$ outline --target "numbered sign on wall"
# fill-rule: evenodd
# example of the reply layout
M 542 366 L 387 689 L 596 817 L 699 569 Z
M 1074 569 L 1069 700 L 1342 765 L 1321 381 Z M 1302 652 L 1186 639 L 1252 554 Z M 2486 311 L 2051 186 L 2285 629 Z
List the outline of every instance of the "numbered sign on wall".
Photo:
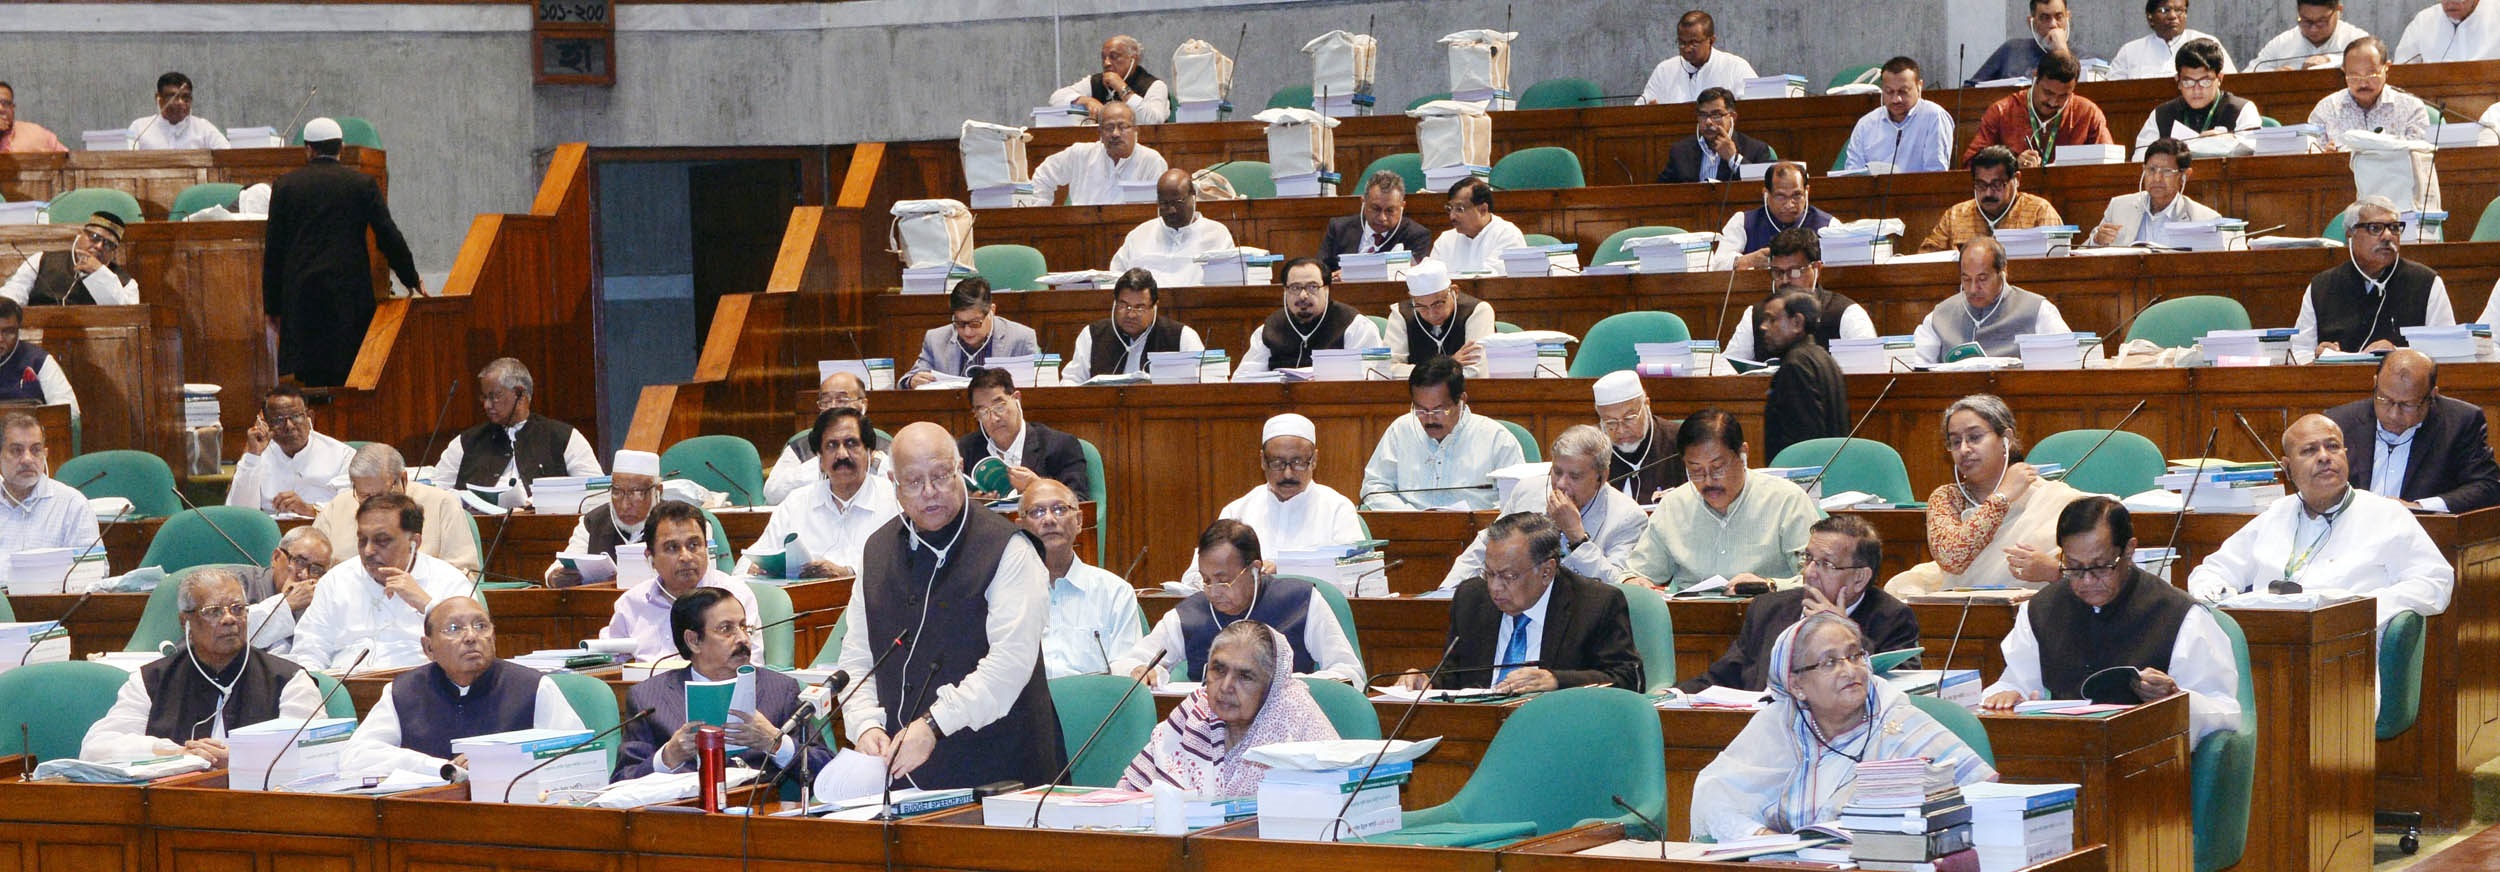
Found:
M 537 85 L 586 85 L 611 86 L 615 83 L 613 6 L 610 0 L 539 0 L 533 28 L 533 68 Z

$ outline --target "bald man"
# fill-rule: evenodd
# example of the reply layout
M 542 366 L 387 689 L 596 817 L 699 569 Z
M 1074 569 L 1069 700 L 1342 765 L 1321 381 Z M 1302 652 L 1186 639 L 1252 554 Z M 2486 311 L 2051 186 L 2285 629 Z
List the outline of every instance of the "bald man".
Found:
M 1139 143 L 1136 112 L 1123 103 L 1111 103 L 1097 113 L 1097 142 L 1073 144 L 1043 160 L 1030 174 L 1035 196 L 1044 204 L 1056 204 L 1056 191 L 1063 186 L 1068 189 L 1067 204 L 1079 206 L 1125 203 L 1123 185 L 1155 183 L 1169 168 L 1165 158 L 1156 150 Z
M 788 440 L 769 473 L 763 488 L 764 504 L 777 505 L 792 492 L 824 481 L 816 447 L 812 443 L 813 427 L 795 434 Z M 834 408 L 852 408 L 864 416 L 869 412 L 868 389 L 854 373 L 836 372 L 822 378 L 816 400 L 816 411 L 819 415 Z M 876 438 L 873 432 L 861 435 L 871 443 L 870 459 L 866 474 L 875 477 L 885 477 L 888 457 L 884 440 Z
M 468 596 L 451 596 L 426 611 L 422 644 L 427 663 L 399 674 L 346 743 L 339 760 L 342 775 L 385 776 L 398 770 L 436 776 L 449 767 L 466 769 L 466 757 L 451 751 L 452 743 L 477 736 L 527 729 L 582 730 L 585 724 L 554 681 L 535 670 L 497 657 L 493 624 L 482 604 Z
M 1047 101 L 1054 106 L 1077 105 L 1099 120 L 1111 104 L 1123 105 L 1134 112 L 1136 123 L 1147 124 L 1163 123 L 1170 116 L 1169 87 L 1139 64 L 1144 48 L 1133 36 L 1115 35 L 1105 40 L 1100 49 L 1101 71 L 1053 92 Z
M 1107 569 L 1086 564 L 1075 548 L 1086 533 L 1081 503 L 1067 486 L 1053 479 L 1036 479 L 1023 491 L 1017 524 L 1041 543 L 1043 561 L 1050 577 L 1048 598 L 1049 612 L 1042 655 L 1049 679 L 1078 674 L 1109 674 L 1109 650 L 1127 650 L 1143 635 L 1144 619 L 1132 584 Z
M 1157 218 L 1145 222 L 1130 231 L 1108 267 L 1113 273 L 1124 273 L 1133 268 L 1149 269 L 1159 284 L 1169 286 L 1191 286 L 1201 284 L 1201 269 L 1195 259 L 1202 254 L 1237 247 L 1227 227 L 1199 213 L 1195 206 L 1195 191 L 1190 172 L 1174 169 L 1165 171 L 1157 181 Z
M 2463 513 L 2500 503 L 2500 464 L 2495 464 L 2485 413 L 2479 406 L 2438 393 L 2438 364 L 2416 349 L 2397 349 L 2382 358 L 2374 382 L 2374 396 L 2330 408 L 2323 414 L 2338 425 L 2349 451 L 2350 484 L 2423 511 Z

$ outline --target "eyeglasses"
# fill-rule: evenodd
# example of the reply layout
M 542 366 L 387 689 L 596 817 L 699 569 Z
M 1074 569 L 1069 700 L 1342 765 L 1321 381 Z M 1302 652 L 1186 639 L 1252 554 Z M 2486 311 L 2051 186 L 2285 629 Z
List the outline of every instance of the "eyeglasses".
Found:
M 2356 235 L 2369 235 L 2392 236 L 2400 234 L 2404 226 L 2401 222 L 2362 222 L 2349 225 Z
M 1412 407 L 1412 411 L 1419 419 L 1430 420 L 1446 418 L 1455 414 L 1461 407 L 1453 405 L 1439 408 L 1427 408 L 1418 406 Z
M 1445 211 L 1450 214 L 1458 214 L 1473 209 L 1474 203 L 1456 200 L 1453 200 L 1445 204 Z
M 1796 281 L 1804 279 L 1814 268 L 1813 263 L 1808 265 L 1786 268 L 1774 268 L 1770 270 L 1774 277 L 1790 281 Z
M 2184 78 L 2177 79 L 2178 86 L 2183 89 L 2198 90 L 2209 90 L 2218 86 L 2219 80 L 2211 77 Z
M 2109 562 L 2085 566 L 2068 566 L 2060 568 L 2060 576 L 2069 581 L 2079 580 L 2086 577 L 2095 577 L 2106 578 L 2113 574 L 2124 562 L 2120 560 L 2113 560 Z
M 819 412 L 839 407 L 851 406 L 864 400 L 863 396 L 844 393 L 819 393 L 816 403 Z
M 479 620 L 472 623 L 447 623 L 438 629 L 437 635 L 448 640 L 455 640 L 472 636 L 480 638 L 491 637 L 494 630 L 491 621 Z
M 122 246 L 119 242 L 94 230 L 83 230 L 82 234 L 89 243 L 99 249 L 108 252 L 116 251 Z
M 212 621 L 222 618 L 244 618 L 248 616 L 250 605 L 238 603 L 229 605 L 215 606 L 199 606 L 189 611 L 203 619 Z
M 297 568 L 307 574 L 318 574 L 325 573 L 329 567 L 324 563 L 307 558 L 281 552 L 283 561 Z
M 1144 303 L 1115 302 L 1113 309 L 1116 314 L 1142 315 L 1153 312 L 1156 307 L 1156 303 L 1151 301 Z
M 745 623 L 722 622 L 711 627 L 711 634 L 721 636 L 735 636 L 742 635 L 751 637 L 761 632 L 761 627 L 755 624 Z
M 1741 473 L 1744 468 L 1742 463 L 1723 462 L 1705 468 L 1688 465 L 1685 468 L 1688 480 L 1697 481 L 1713 481 Z
M 2431 397 L 2426 396 L 2419 400 L 2411 401 L 2400 401 L 2383 394 L 2376 394 L 2373 398 L 2375 404 L 2380 407 L 2400 412 L 2409 413 L 2420 410 L 2428 406 L 2432 401 Z
M 1255 583 L 1257 579 L 1257 568 L 1254 564 L 1245 566 L 1231 574 L 1228 578 L 1219 581 L 1212 575 L 1202 575 L 1205 589 L 1212 590 L 1220 588 L 1229 591 L 1246 583 Z
M 2143 169 L 2143 175 L 2151 178 L 2168 179 L 2177 177 L 2184 174 L 2185 170 L 2177 168 L 2148 166 Z
M 1012 397 L 1006 396 L 1000 396 L 989 403 L 975 407 L 974 412 L 977 417 L 987 419 L 1002 418 L 1008 415 L 1012 408 Z
M 1315 465 L 1315 457 L 1273 457 L 1262 455 L 1262 466 L 1269 471 L 1306 471 L 1312 469 Z
M 953 483 L 960 483 L 963 479 L 960 473 L 950 472 L 931 476 L 899 475 L 895 477 L 895 484 L 898 492 L 921 493 L 940 493 Z
M 1027 517 L 1035 517 L 1049 519 L 1056 519 L 1078 514 L 1082 511 L 1078 506 L 1061 503 L 1050 503 L 1028 507 L 1022 510 L 1022 514 Z
M 1309 294 L 1316 294 L 1327 288 L 1324 283 L 1310 282 L 1312 283 L 1289 283 L 1284 286 L 1286 292 L 1290 294 L 1302 295 Z
M 1639 426 L 1647 416 L 1647 413 L 1643 412 L 1619 417 L 1600 417 L 1599 424 L 1602 429 L 1612 430 L 1629 428 Z
M 1871 655 L 1861 650 L 1854 650 L 1848 653 L 1826 657 L 1820 661 L 1806 666 L 1792 667 L 1791 671 L 1792 675 L 1803 675 L 1833 671 L 1845 663 L 1863 667 L 1867 666 Z
M 308 423 L 310 419 L 308 413 L 296 412 L 297 413 L 269 414 L 264 413 L 263 417 L 267 423 L 274 427 L 289 427 Z
M 640 488 L 611 488 L 611 500 L 631 499 L 645 501 L 653 499 L 661 492 L 662 488 L 655 486 Z
M 1812 555 L 1807 551 L 1800 549 L 1792 553 L 1800 569 L 1815 568 L 1825 572 L 1845 571 L 1869 568 L 1867 565 L 1857 564 L 1846 565 L 1834 563 L 1821 557 Z

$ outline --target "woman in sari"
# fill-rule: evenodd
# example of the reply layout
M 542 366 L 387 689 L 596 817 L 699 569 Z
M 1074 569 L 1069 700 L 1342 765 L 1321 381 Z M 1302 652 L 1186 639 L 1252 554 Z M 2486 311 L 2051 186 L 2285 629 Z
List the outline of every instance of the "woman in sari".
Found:
M 1183 700 L 1155 731 L 1118 783 L 1121 789 L 1143 790 L 1157 783 L 1174 785 L 1186 793 L 1208 798 L 1254 797 L 1268 767 L 1242 758 L 1246 751 L 1266 744 L 1338 739 L 1335 729 L 1306 687 L 1292 675 L 1291 641 L 1275 629 L 1252 619 L 1228 624 L 1211 643 L 1203 686 Z
M 2060 577 L 2055 542 L 2055 523 L 2064 506 L 2085 495 L 2060 481 L 2042 479 L 2035 468 L 2016 457 L 2024 452 L 2009 406 L 1995 395 L 1976 394 L 1955 402 L 1944 415 L 1945 447 L 1953 463 L 1955 482 L 1938 487 L 1931 495 L 1926 519 L 1929 548 L 1934 558 L 1888 580 L 1884 590 L 1897 597 L 1961 588 L 2004 587 L 2039 589 Z
M 1904 694 L 1872 676 L 1858 625 L 1835 612 L 1818 612 L 1786 630 L 1773 645 L 1766 677 L 1773 702 L 1755 714 L 1738 736 L 1697 778 L 1692 801 L 1692 837 L 1728 841 L 1760 835 L 1790 833 L 1812 824 L 1833 822 L 1853 797 L 1856 766 L 1862 762 L 1919 757 L 1952 769 L 1956 785 L 1993 780 L 1996 772 L 1947 728 L 1908 701 Z

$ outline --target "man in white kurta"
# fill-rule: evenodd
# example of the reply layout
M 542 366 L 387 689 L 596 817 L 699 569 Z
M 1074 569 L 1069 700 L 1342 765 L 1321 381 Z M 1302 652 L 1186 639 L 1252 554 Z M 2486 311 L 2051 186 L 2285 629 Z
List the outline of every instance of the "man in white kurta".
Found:
M 813 432 L 818 441 L 818 463 L 825 483 L 795 490 L 776 507 L 765 529 L 741 561 L 739 571 L 752 576 L 766 574 L 757 562 L 757 555 L 784 553 L 785 567 L 795 577 L 829 577 L 853 573 L 861 564 L 861 555 L 870 534 L 901 511 L 891 479 L 867 474 L 872 452 L 868 444 L 873 432 L 863 415 L 852 409 L 839 407 L 823 414 Z M 802 555 L 804 563 L 789 563 Z M 804 555 L 790 553 L 793 546 Z
M 1563 540 L 1562 567 L 1587 578 L 1610 583 L 1624 579 L 1623 561 L 1645 532 L 1648 518 L 1638 503 L 1620 489 L 1607 486 L 1608 442 L 1604 433 L 1592 425 L 1573 425 L 1550 446 L 1551 463 L 1547 474 L 1521 477 L 1496 509 L 1501 517 L 1520 512 L 1543 513 L 1554 523 Z M 1483 575 L 1489 531 L 1479 531 L 1442 581 L 1440 589 L 1454 592 L 1463 581 Z
M 1796 556 L 1810 540 L 1810 527 L 1823 515 L 1810 496 L 1791 481 L 1749 469 L 1742 427 L 1732 415 L 1718 409 L 1703 409 L 1691 415 L 1678 435 L 1678 448 L 1689 479 L 1662 498 L 1624 563 L 1626 579 L 1674 592 L 1715 577 L 1733 584 L 1766 583 L 1787 588 L 1802 583 Z
M 128 127 L 132 150 L 203 149 L 223 149 L 231 147 L 227 137 L 215 124 L 192 114 L 194 100 L 193 83 L 180 72 L 168 72 L 159 77 L 156 84 L 156 113 L 133 120 Z
M 2242 594 L 2266 594 L 2275 582 L 2290 581 L 2305 593 L 2374 597 L 2379 627 L 2404 610 L 2431 617 L 2447 610 L 2455 584 L 2454 567 L 2401 501 L 2352 487 L 2342 429 L 2326 416 L 2313 414 L 2299 419 L 2283 435 L 2283 460 L 2297 493 L 2280 498 L 2230 537 L 2188 577 L 2188 590 L 2201 599 L 2225 603 Z
M 1132 268 L 1143 268 L 1154 274 L 1159 286 L 1194 286 L 1201 283 L 1202 269 L 1195 258 L 1203 254 L 1238 247 L 1229 229 L 1195 210 L 1195 188 L 1186 170 L 1166 170 L 1157 181 L 1158 217 L 1143 223 L 1129 232 L 1110 263 L 1109 271 L 1122 274 Z
M 1287 412 L 1270 418 L 1263 426 L 1259 463 L 1266 481 L 1225 506 L 1218 518 L 1244 522 L 1257 533 L 1263 550 L 1271 560 L 1277 553 L 1349 545 L 1367 538 L 1356 506 L 1339 492 L 1313 480 L 1317 461 L 1316 426 L 1307 416 Z M 1195 559 L 1183 580 L 1195 587 L 1199 582 Z
M 2302 69 L 2340 66 L 2345 48 L 2353 41 L 2369 35 L 2366 31 L 2344 20 L 2341 0 L 2300 0 L 2296 6 L 2298 23 L 2264 44 L 2250 68 L 2252 72 Z
M 1041 647 L 1046 675 L 1051 678 L 1081 674 L 1109 674 L 1111 651 L 1126 651 L 1142 637 L 1145 623 L 1135 590 L 1126 580 L 1106 569 L 1090 565 L 1075 553 L 1076 544 L 1086 535 L 1081 503 L 1065 485 L 1050 479 L 1038 479 L 1025 489 L 1019 507 L 1018 525 L 1041 541 L 1043 562 L 1050 576 L 1049 616 Z
M 1516 224 L 1493 213 L 1493 189 L 1481 178 L 1469 177 L 1452 184 L 1446 208 L 1453 226 L 1435 239 L 1429 259 L 1445 264 L 1451 274 L 1507 274 L 1500 252 L 1528 245 L 1524 235 Z
M 318 712 L 322 692 L 308 671 L 297 670 L 277 687 L 274 701 L 268 696 L 270 683 L 246 678 L 274 678 L 295 665 L 250 649 L 245 640 L 249 606 L 243 583 L 234 573 L 220 569 L 204 569 L 187 576 L 177 598 L 185 645 L 147 668 L 132 671 L 104 716 L 90 726 L 81 743 L 78 759 L 99 762 L 125 762 L 185 752 L 223 766 L 228 751 L 224 741 L 230 727 L 242 727 L 269 716 L 296 721 Z M 176 726 L 176 736 L 150 734 L 150 723 L 158 714 L 155 688 L 166 688 L 167 720 Z M 266 670 L 264 676 L 251 676 L 254 669 Z
M 1063 186 L 1068 189 L 1067 205 L 1081 206 L 1125 203 L 1124 185 L 1152 185 L 1169 167 L 1164 157 L 1154 149 L 1138 143 L 1136 115 L 1126 104 L 1107 105 L 1097 127 L 1098 142 L 1073 144 L 1043 160 L 1030 175 L 1035 195 L 1043 205 L 1056 205 L 1056 191 Z
M 559 685 L 550 677 L 504 663 L 495 653 L 492 625 L 481 604 L 465 596 L 454 596 L 424 622 L 425 662 L 417 670 L 395 678 L 344 745 L 339 758 L 339 773 L 350 776 L 383 777 L 398 771 L 443 778 L 445 766 L 466 766 L 465 756 L 437 757 L 407 746 L 398 705 L 400 683 L 443 681 L 457 697 L 467 697 L 487 671 L 498 671 L 497 681 L 534 678 L 529 729 L 580 731 L 587 728 Z M 504 684 L 497 689 L 505 693 L 525 692 Z
M 1168 120 L 1171 109 L 1168 83 L 1140 73 L 1139 64 L 1143 45 L 1129 35 L 1116 35 L 1105 40 L 1100 49 L 1101 71 L 1054 91 L 1048 98 L 1049 104 L 1056 106 L 1079 105 L 1099 119 L 1114 106 L 1130 109 L 1139 124 L 1157 124 Z M 1094 95 L 1098 83 L 1108 91 L 1108 100 L 1097 100 Z M 1150 79 L 1151 83 L 1140 87 L 1136 84 Z
M 1258 564 L 1268 555 L 1245 525 L 1218 519 L 1202 537 L 1193 560 L 1205 567 L 1211 582 L 1156 621 L 1154 629 L 1110 664 L 1114 674 L 1141 678 L 1151 685 L 1160 685 L 1171 675 L 1190 676 L 1197 665 L 1190 660 L 1190 629 L 1184 619 L 1204 611 L 1209 620 L 1197 626 L 1210 637 L 1229 622 L 1253 618 L 1263 596 L 1273 596 L 1266 604 L 1282 603 L 1289 589 L 1301 596 L 1302 633 L 1292 641 L 1313 667 L 1308 675 L 1353 683 L 1363 681 L 1366 673 L 1334 611 L 1313 586 L 1296 583 L 1281 585 Z M 1161 654 L 1160 667 L 1146 670 Z M 1200 637 L 1202 653 L 1209 637 Z
M 362 502 L 356 519 L 358 560 L 339 562 L 319 581 L 312 601 L 297 621 L 291 659 L 311 669 L 344 670 L 365 655 L 353 668 L 358 672 L 420 665 L 425 659 L 421 644 L 424 612 L 438 599 L 472 594 L 474 586 L 470 576 L 419 550 L 424 514 L 414 501 L 401 494 L 384 494 Z
M 1732 53 L 1715 49 L 1715 23 L 1707 13 L 1696 10 L 1685 13 L 1679 20 L 1677 28 L 1678 55 L 1665 60 L 1656 66 L 1645 84 L 1637 104 L 1688 104 L 1701 92 L 1713 87 L 1725 88 L 1732 92 L 1742 93 L 1745 79 L 1756 77 L 1756 72 L 1747 60 Z
M 1413 414 L 1400 416 L 1383 436 L 1364 468 L 1361 504 L 1373 510 L 1491 509 L 1497 500 L 1490 473 L 1525 461 L 1522 445 L 1500 422 L 1470 413 L 1466 406 L 1465 377 L 1455 359 L 1437 356 L 1415 366 L 1408 378 Z
M 245 453 L 237 464 L 225 504 L 304 517 L 313 517 L 348 484 L 348 464 L 354 452 L 345 443 L 315 430 L 301 391 L 283 384 L 267 393 L 261 413 L 247 435 Z
M 2223 43 L 2208 34 L 2186 26 L 2189 3 L 2185 0 L 2169 0 L 2145 15 L 2151 33 L 2124 44 L 2110 60 L 2109 79 L 2168 78 L 2175 74 L 2174 60 L 2179 48 L 2196 39 L 2213 40 L 2219 47 Z M 2237 69 L 2226 48 L 2223 53 L 2224 65 L 2223 73 L 2236 73 Z
M 2390 61 L 2397 63 L 2467 61 L 2500 58 L 2500 7 L 2500 3 L 2485 7 L 2480 0 L 2448 0 L 2433 3 L 2415 15 L 2405 29 Z M 2462 16 L 2451 16 L 2451 9 L 2463 10 Z
M 1284 286 L 1281 309 L 1250 331 L 1244 351 L 1233 374 L 1236 381 L 1276 369 L 1306 367 L 1305 352 L 1316 350 L 1360 350 L 1385 346 L 1379 327 L 1346 304 L 1332 301 L 1327 268 L 1318 258 L 1298 258 L 1288 262 L 1282 272 Z M 1344 315 L 1343 328 L 1330 335 L 1330 325 Z M 1290 344 L 1275 347 L 1269 340 L 1291 336 Z M 1289 353 L 1297 356 L 1291 360 L 1284 359 Z
M 792 493 L 804 487 L 820 485 L 824 482 L 817 454 L 808 444 L 811 431 L 787 441 L 768 472 L 763 489 L 763 500 L 776 506 Z M 844 371 L 829 373 L 820 382 L 816 403 L 819 414 L 838 406 L 852 408 L 865 415 L 869 412 L 866 386 L 855 373 Z M 884 478 L 887 455 L 880 445 L 871 454 L 867 475 Z

